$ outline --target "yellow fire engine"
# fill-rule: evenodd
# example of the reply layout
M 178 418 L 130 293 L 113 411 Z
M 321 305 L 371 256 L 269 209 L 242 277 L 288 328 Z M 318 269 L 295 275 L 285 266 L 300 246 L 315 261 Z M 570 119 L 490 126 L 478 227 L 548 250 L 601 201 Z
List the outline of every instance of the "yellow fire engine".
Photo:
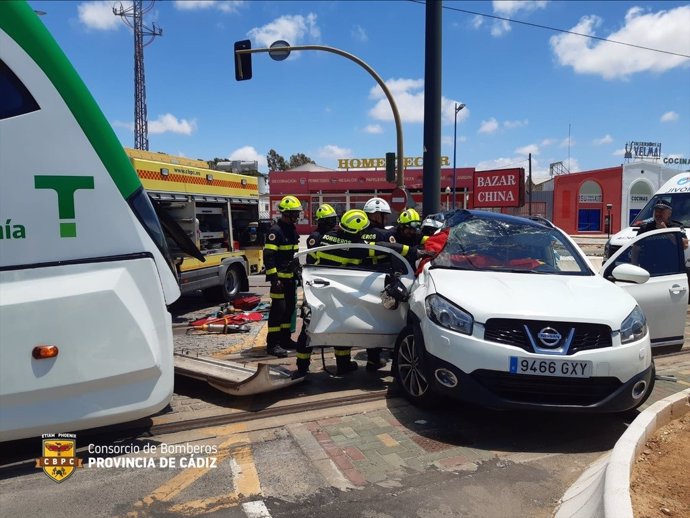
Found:
M 263 258 L 258 233 L 258 179 L 253 176 L 221 171 L 209 168 L 207 162 L 153 152 L 124 148 L 164 224 L 166 219 L 172 219 L 193 242 L 201 253 L 193 257 L 184 252 L 172 237 L 168 235 L 168 243 L 177 262 L 181 290 L 184 295 L 199 289 L 208 297 L 217 300 L 229 301 L 240 292 L 249 290 L 248 276 L 263 271 Z

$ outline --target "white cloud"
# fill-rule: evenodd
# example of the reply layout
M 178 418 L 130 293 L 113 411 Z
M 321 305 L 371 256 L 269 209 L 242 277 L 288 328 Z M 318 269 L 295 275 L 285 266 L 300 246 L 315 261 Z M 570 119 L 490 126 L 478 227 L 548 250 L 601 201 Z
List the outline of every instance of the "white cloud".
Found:
M 267 161 L 265 156 L 258 153 L 256 149 L 252 146 L 243 146 L 231 152 L 227 158 L 231 161 L 237 160 L 246 161 L 257 161 L 259 166 L 267 167 Z
M 222 1 L 210 0 L 176 0 L 174 3 L 175 8 L 179 10 L 185 10 L 187 11 L 205 9 L 216 9 L 228 13 L 238 12 L 240 7 L 241 7 L 247 3 L 242 0 L 226 0 Z
M 616 79 L 627 79 L 634 73 L 649 72 L 661 73 L 674 68 L 690 66 L 690 61 L 684 57 L 605 42 L 596 42 L 588 38 L 571 34 L 559 34 L 550 38 L 550 45 L 560 64 L 564 66 L 571 66 L 576 73 L 599 75 L 607 80 Z M 608 35 L 607 39 L 663 50 L 685 54 L 690 54 L 690 39 L 687 35 L 690 24 L 690 4 L 671 9 L 655 12 L 645 12 L 641 7 L 633 7 L 626 13 L 625 22 L 622 28 Z M 591 35 L 596 35 L 595 29 L 603 22 L 597 15 L 584 16 L 570 31 Z
M 478 133 L 483 133 L 490 134 L 495 132 L 499 128 L 499 124 L 497 120 L 493 117 L 488 120 L 482 121 L 479 128 Z
M 347 148 L 342 148 L 336 145 L 329 144 L 324 146 L 318 150 L 318 157 L 326 159 L 331 159 L 346 158 L 352 156 L 352 150 Z
M 663 114 L 660 119 L 661 122 L 670 122 L 678 120 L 679 116 L 677 112 L 671 111 L 670 111 Z
M 477 15 L 475 16 L 474 16 L 471 22 L 473 28 L 477 29 L 481 27 L 483 24 L 483 17 L 478 15 Z
M 406 123 L 424 123 L 424 79 L 407 79 L 401 78 L 385 81 L 386 85 L 394 99 L 402 121 Z M 378 84 L 370 89 L 369 98 L 377 101 L 375 105 L 369 112 L 369 116 L 376 120 L 387 121 L 393 121 L 393 114 L 389 101 Z M 455 116 L 454 111 L 455 104 L 461 102 L 443 97 L 441 101 L 441 109 L 442 123 L 453 124 Z M 466 107 L 458 112 L 457 120 L 459 124 L 470 116 L 470 110 Z
M 520 155 L 529 155 L 530 153 L 533 155 L 538 155 L 539 153 L 539 147 L 535 144 L 529 144 L 531 145 L 524 146 L 515 150 L 515 154 L 516 153 Z
M 378 124 L 370 124 L 363 128 L 363 132 L 370 134 L 379 134 L 383 133 L 383 128 Z
M 512 129 L 527 126 L 528 124 L 528 119 L 524 119 L 522 120 L 508 121 L 508 120 L 503 122 L 504 127 L 507 129 Z
M 543 147 L 547 147 L 553 145 L 556 141 L 555 139 L 551 139 L 547 138 L 543 140 L 542 139 L 541 146 Z
M 571 138 L 563 138 L 559 144 L 559 148 L 564 148 L 571 147 L 576 145 L 576 143 L 575 139 Z
M 503 17 L 510 18 L 519 13 L 526 13 L 540 9 L 544 9 L 548 1 L 542 0 L 493 0 L 493 12 L 497 15 Z M 507 32 L 511 31 L 510 23 L 504 20 L 494 20 L 491 30 L 491 35 L 495 37 L 501 36 Z
M 626 151 L 625 149 L 617 149 L 619 150 L 615 150 L 612 154 L 612 156 L 624 156 Z
M 596 145 L 600 145 L 609 144 L 613 142 L 613 139 L 610 134 L 606 134 L 604 137 L 597 139 L 593 140 L 593 144 Z
M 196 120 L 188 121 L 185 119 L 178 119 L 170 113 L 159 116 L 157 120 L 148 122 L 148 129 L 150 134 L 173 133 L 188 135 L 192 134 L 197 129 Z
M 351 30 L 351 35 L 354 40 L 360 42 L 365 42 L 369 39 L 367 34 L 363 27 L 359 25 L 355 25 Z
M 391 79 L 386 81 L 386 85 L 394 99 L 401 118 L 404 122 L 413 123 L 421 123 L 424 119 L 424 79 L 402 79 Z M 382 90 L 377 84 L 370 91 L 369 98 L 377 100 L 375 106 L 369 111 L 369 115 L 376 120 L 389 121 L 393 121 L 393 113 L 389 102 Z
M 110 1 L 93 1 L 79 4 L 77 7 L 79 21 L 89 29 L 98 30 L 115 30 L 124 25 L 120 17 L 113 14 L 113 3 Z M 125 9 L 131 6 L 131 2 L 121 2 Z
M 320 30 L 317 24 L 317 14 L 310 13 L 306 17 L 301 15 L 288 15 L 282 16 L 263 26 L 251 29 L 247 34 L 259 47 L 268 47 L 277 40 L 284 40 L 293 45 L 299 45 L 306 39 L 313 42 L 320 40 Z M 291 54 L 290 58 L 299 54 L 297 52 Z

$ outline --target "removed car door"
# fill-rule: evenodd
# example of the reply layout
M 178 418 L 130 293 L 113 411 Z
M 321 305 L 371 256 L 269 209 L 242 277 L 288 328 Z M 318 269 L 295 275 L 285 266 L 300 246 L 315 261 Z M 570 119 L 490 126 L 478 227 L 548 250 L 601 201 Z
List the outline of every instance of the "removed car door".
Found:
M 414 281 L 414 274 L 407 261 L 394 251 L 375 245 L 378 256 L 383 253 L 392 255 L 391 260 L 382 265 L 366 267 L 361 266 L 343 267 L 311 265 L 302 265 L 302 279 L 305 301 L 312 314 L 307 331 L 311 347 L 328 346 L 360 347 L 365 348 L 381 347 L 392 348 L 398 335 L 405 325 L 407 314 L 407 304 L 403 302 L 395 309 L 387 309 L 382 302 L 382 295 L 385 285 L 386 277 L 393 269 L 393 265 L 397 265 L 401 281 L 408 290 Z M 364 248 L 371 248 L 371 245 L 332 245 L 318 248 L 318 250 L 331 250 L 345 247 Z M 308 252 L 300 252 L 296 257 L 305 256 Z M 307 251 L 313 253 L 317 248 Z

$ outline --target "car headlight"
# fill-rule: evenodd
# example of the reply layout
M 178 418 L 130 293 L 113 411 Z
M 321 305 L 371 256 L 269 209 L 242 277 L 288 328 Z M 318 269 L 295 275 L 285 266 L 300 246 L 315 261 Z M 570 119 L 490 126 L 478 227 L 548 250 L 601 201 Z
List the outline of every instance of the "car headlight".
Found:
M 647 332 L 647 325 L 645 316 L 639 306 L 636 306 L 629 316 L 622 322 L 620 331 L 621 335 L 621 343 L 625 344 L 631 342 L 641 339 Z
M 472 335 L 473 319 L 472 315 L 463 310 L 446 299 L 438 295 L 430 295 L 425 302 L 427 316 L 433 322 L 442 327 L 468 335 Z

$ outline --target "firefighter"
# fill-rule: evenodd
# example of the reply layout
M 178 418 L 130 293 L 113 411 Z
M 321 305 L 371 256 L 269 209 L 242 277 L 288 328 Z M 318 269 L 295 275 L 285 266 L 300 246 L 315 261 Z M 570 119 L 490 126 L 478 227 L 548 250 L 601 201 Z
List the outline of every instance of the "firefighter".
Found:
M 370 225 L 363 237 L 364 241 L 374 242 L 385 241 L 394 242 L 393 232 L 386 228 L 386 218 L 392 212 L 389 205 L 383 198 L 375 197 L 368 200 L 365 204 L 363 208 L 369 219 Z
M 271 284 L 270 291 L 271 305 L 268 321 L 267 346 L 267 354 L 282 358 L 287 356 L 287 349 L 296 349 L 296 345 L 291 338 L 291 320 L 296 304 L 296 280 L 293 258 L 299 247 L 299 236 L 296 230 L 296 223 L 299 219 L 302 208 L 300 201 L 294 196 L 289 195 L 282 198 L 278 207 L 281 214 L 280 218 L 269 230 L 263 252 L 266 271 L 266 278 Z
M 307 247 L 312 249 L 320 245 L 323 235 L 334 229 L 337 224 L 338 220 L 337 214 L 334 208 L 328 204 L 321 204 L 316 211 L 317 228 L 307 238 Z M 296 358 L 297 371 L 292 375 L 293 379 L 300 378 L 306 376 L 309 368 L 311 356 L 311 349 L 307 347 L 308 343 L 308 338 L 306 332 L 306 327 L 307 323 L 304 319 L 303 313 L 303 323 L 301 331 L 297 341 L 296 353 L 297 359 Z M 309 254 L 306 259 L 307 264 L 318 264 L 318 260 L 315 254 Z
M 359 243 L 364 243 L 361 237 L 363 232 L 370 224 L 367 214 L 362 210 L 354 209 L 348 211 L 341 217 L 339 229 L 327 232 L 321 239 L 320 245 Z M 316 252 L 318 264 L 322 265 L 343 266 L 357 266 L 365 264 L 371 264 L 371 259 L 374 255 L 374 250 L 358 249 L 346 249 L 341 249 Z M 356 362 L 351 360 L 351 347 L 334 347 L 336 362 L 336 373 L 340 376 L 356 370 L 358 366 Z
M 317 228 L 307 237 L 307 248 L 314 248 L 319 246 L 323 235 L 324 235 L 329 231 L 334 229 L 338 222 L 338 217 L 334 208 L 330 205 L 325 203 L 320 205 L 316 211 Z M 307 264 L 312 264 L 316 263 L 316 254 L 309 254 L 306 259 Z
M 422 237 L 420 232 L 421 224 L 421 218 L 418 212 L 414 208 L 409 208 L 401 212 L 397 220 L 397 225 L 395 235 L 396 242 L 405 244 L 411 247 L 419 245 Z

